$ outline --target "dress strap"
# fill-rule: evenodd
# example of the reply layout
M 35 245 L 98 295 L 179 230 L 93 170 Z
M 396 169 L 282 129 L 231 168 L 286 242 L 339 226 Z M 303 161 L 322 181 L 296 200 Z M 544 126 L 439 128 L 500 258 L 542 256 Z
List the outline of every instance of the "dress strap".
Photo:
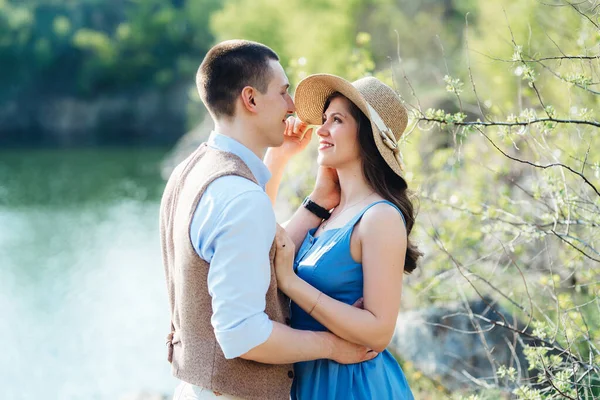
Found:
M 404 216 L 402 212 L 396 205 L 391 202 L 387 200 L 381 200 L 375 202 L 368 205 L 351 220 L 348 224 L 349 227 L 353 227 L 362 217 L 366 211 L 367 211 L 372 207 L 376 205 L 381 203 L 385 203 L 390 205 L 396 209 L 400 214 L 403 220 L 405 226 L 406 228 L 406 221 Z

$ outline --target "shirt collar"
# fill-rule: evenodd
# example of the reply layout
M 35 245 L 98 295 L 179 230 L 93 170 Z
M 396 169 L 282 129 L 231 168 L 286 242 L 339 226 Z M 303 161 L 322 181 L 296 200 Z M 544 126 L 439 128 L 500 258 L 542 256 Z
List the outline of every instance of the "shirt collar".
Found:
M 237 156 L 247 165 L 254 176 L 257 180 L 260 186 L 264 189 L 266 184 L 271 177 L 271 173 L 263 162 L 258 156 L 245 146 L 234 139 L 219 133 L 213 130 L 210 135 L 207 144 L 213 148 L 223 151 L 229 152 Z

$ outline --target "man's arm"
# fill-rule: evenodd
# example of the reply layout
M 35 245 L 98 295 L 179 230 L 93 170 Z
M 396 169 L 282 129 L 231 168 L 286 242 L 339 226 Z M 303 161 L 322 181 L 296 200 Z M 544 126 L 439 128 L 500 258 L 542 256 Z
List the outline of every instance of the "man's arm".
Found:
M 192 241 L 196 237 L 200 244 L 196 246 L 211 264 L 208 279 L 209 292 L 212 298 L 213 315 L 211 320 L 217 340 L 227 358 L 241 357 L 267 363 L 288 363 L 323 358 L 330 358 L 349 363 L 360 362 L 374 357 L 376 353 L 370 352 L 365 348 L 342 340 L 329 333 L 296 330 L 270 320 L 264 311 L 266 303 L 265 298 L 271 278 L 269 251 L 275 235 L 276 226 L 275 219 L 268 197 L 260 189 L 242 192 L 224 204 L 220 204 L 211 211 L 219 213 L 210 232 L 204 232 L 200 235 L 191 232 Z M 230 182 L 221 177 L 217 181 L 216 190 L 220 185 L 245 184 L 239 181 Z M 216 197 L 211 200 L 210 196 L 202 199 L 196 212 L 200 212 L 201 205 L 215 204 Z
M 329 333 L 323 332 L 301 331 L 293 329 L 285 325 L 274 322 L 272 332 L 267 341 L 253 348 L 249 351 L 241 356 L 241 358 L 269 364 L 286 364 L 317 359 L 331 358 L 333 354 L 334 344 L 332 339 L 328 337 Z M 282 353 L 281 349 L 285 349 Z
M 272 332 L 267 341 L 243 354 L 241 358 L 269 364 L 283 364 L 320 359 L 332 359 L 341 364 L 349 364 L 363 362 L 374 358 L 379 354 L 363 346 L 351 343 L 328 332 L 319 332 L 296 330 L 274 321 Z

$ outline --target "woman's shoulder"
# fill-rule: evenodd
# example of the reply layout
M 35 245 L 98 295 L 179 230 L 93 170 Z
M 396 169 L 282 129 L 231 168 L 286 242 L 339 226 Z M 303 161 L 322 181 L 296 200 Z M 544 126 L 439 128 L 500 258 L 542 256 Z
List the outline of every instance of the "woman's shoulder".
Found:
M 399 208 L 392 203 L 383 199 L 381 199 L 366 210 L 363 215 L 359 227 L 361 234 L 389 234 L 402 236 L 406 236 L 406 230 L 403 216 Z
M 387 202 L 382 202 L 373 205 L 364 213 L 363 217 L 357 227 L 356 232 L 355 243 L 362 249 L 361 258 L 368 252 L 372 255 L 375 254 L 386 254 L 399 257 L 406 252 L 406 248 L 408 241 L 408 234 L 403 219 L 399 210 L 393 205 Z

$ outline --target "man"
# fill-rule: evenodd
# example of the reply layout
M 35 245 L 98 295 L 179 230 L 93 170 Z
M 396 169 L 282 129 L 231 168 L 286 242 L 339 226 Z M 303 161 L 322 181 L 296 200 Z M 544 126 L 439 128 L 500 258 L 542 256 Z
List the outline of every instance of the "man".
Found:
M 160 218 L 161 240 L 171 311 L 171 332 L 168 337 L 169 357 L 174 375 L 182 381 L 176 392 L 176 398 L 262 399 L 288 399 L 293 376 L 292 362 L 328 358 L 343 363 L 354 363 L 372 359 L 376 355 L 363 347 L 345 341 L 329 333 L 294 330 L 288 326 L 288 304 L 278 289 L 273 268 L 274 242 L 277 227 L 271 203 L 264 188 L 271 175 L 262 161 L 266 148 L 279 146 L 284 142 L 285 117 L 296 110 L 288 91 L 289 83 L 276 54 L 269 48 L 259 43 L 237 40 L 220 43 L 210 50 L 199 68 L 196 81 L 200 95 L 216 124 L 208 141 L 177 167 L 168 181 L 161 204 Z M 318 225 L 321 219 L 302 207 L 295 215 L 309 228 Z M 318 184 L 310 198 L 316 204 L 326 205 L 328 190 Z

